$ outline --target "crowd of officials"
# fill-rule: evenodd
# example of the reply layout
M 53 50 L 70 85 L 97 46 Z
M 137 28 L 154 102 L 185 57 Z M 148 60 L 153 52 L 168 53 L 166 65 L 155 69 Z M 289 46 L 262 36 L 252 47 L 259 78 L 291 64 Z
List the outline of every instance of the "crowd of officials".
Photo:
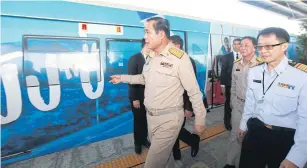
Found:
M 288 168 L 303 167 L 307 160 L 307 138 L 304 134 L 307 130 L 307 68 L 303 65 L 289 60 L 285 55 L 289 41 L 289 34 L 284 29 L 271 27 L 260 31 L 257 38 L 247 36 L 233 41 L 233 51 L 224 56 L 222 60 L 221 83 L 225 90 L 225 107 L 224 120 L 225 128 L 231 131 L 227 156 L 227 164 L 224 168 L 232 168 L 236 167 L 245 168 Z M 157 168 L 174 167 L 174 160 L 182 159 L 178 143 L 180 139 L 191 147 L 191 157 L 196 156 L 199 149 L 200 135 L 205 129 L 205 119 L 207 112 L 203 98 L 196 79 L 196 69 L 194 60 L 183 51 L 183 41 L 178 35 L 171 36 L 169 20 L 158 17 L 152 17 L 145 22 L 145 34 L 142 43 L 142 51 L 130 58 L 128 66 L 128 75 L 113 75 L 110 82 L 115 84 L 122 83 L 129 83 L 129 96 L 134 117 L 134 132 L 135 152 L 139 154 L 142 152 L 142 145 L 149 149 L 145 163 L 145 168 Z M 195 115 L 194 134 L 184 128 L 185 121 Z M 260 56 L 255 55 L 257 49 Z

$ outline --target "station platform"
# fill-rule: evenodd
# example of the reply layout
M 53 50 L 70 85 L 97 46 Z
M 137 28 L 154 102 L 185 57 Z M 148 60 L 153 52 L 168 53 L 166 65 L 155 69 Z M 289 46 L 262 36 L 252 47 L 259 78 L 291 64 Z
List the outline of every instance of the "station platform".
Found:
M 123 136 L 117 137 L 83 146 L 49 154 L 44 156 L 38 157 L 4 166 L 1 167 L 6 168 L 110 168 L 143 167 L 147 152 L 147 148 L 143 148 L 143 152 L 141 156 L 134 153 L 134 147 L 133 134 L 128 134 Z M 200 150 L 197 156 L 193 158 L 190 155 L 190 148 L 182 142 L 180 142 L 180 146 L 182 153 L 182 157 L 180 161 L 175 161 L 175 168 L 182 168 L 188 167 L 199 168 L 209 168 L 222 167 L 225 163 L 229 132 L 224 129 L 223 122 L 223 107 L 219 107 L 211 110 L 211 112 L 207 114 L 207 129 L 201 136 Z M 193 129 L 194 117 L 192 120 L 188 120 L 185 127 L 189 130 Z
M 147 148 L 143 148 L 143 153 L 137 156 L 134 152 L 133 134 L 129 134 L 123 136 L 110 139 L 75 148 L 69 149 L 39 157 L 19 162 L 5 166 L 1 166 L 4 168 L 124 168 L 128 167 L 141 168 L 143 167 L 147 152 Z M 182 157 L 180 161 L 175 161 L 175 168 L 222 168 L 226 163 L 226 154 L 228 147 L 228 138 L 230 132 L 225 130 L 223 123 L 223 107 L 219 107 L 211 110 L 207 115 L 207 129 L 201 136 L 200 148 L 197 156 L 193 158 L 190 154 L 190 147 L 180 141 L 180 145 Z M 188 130 L 192 130 L 194 121 L 193 119 L 186 122 L 186 127 Z
M 27 160 L 4 166 L 2 168 L 104 168 L 137 167 L 143 167 L 147 152 L 146 148 L 143 149 L 142 155 L 136 155 L 134 152 L 133 134 L 129 134 L 123 136 L 110 139 L 75 148 L 70 149 Z M 176 161 L 176 167 L 180 168 L 187 167 L 210 168 L 221 167 L 225 164 L 228 139 L 228 131 L 225 130 L 223 124 L 223 107 L 219 107 L 211 110 L 211 112 L 207 114 L 207 118 L 206 120 L 208 129 L 201 135 L 200 149 L 198 155 L 193 158 L 190 155 L 190 148 L 181 141 L 180 147 L 182 151 L 182 158 L 180 161 Z M 188 130 L 192 130 L 194 121 L 193 119 L 186 122 L 186 127 Z

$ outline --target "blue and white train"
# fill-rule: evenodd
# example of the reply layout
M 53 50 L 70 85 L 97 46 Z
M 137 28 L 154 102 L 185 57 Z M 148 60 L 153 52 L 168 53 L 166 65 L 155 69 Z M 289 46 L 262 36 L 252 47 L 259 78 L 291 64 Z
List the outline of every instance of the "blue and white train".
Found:
M 133 116 L 130 109 L 126 84 L 113 85 L 108 82 L 110 74 L 127 74 L 127 63 L 130 56 L 140 51 L 141 47 L 141 39 L 144 35 L 143 21 L 158 14 L 152 13 L 62 1 L 1 1 L 1 50 L 0 61 L 1 115 L 1 160 L 3 165 L 54 152 L 95 142 L 126 134 L 131 133 L 133 128 Z M 207 72 L 211 67 L 211 57 L 230 51 L 232 39 L 247 35 L 256 36 L 259 30 L 232 25 L 163 15 L 170 22 L 172 33 L 181 36 L 185 42 L 184 50 L 195 59 L 197 66 L 197 81 L 205 97 L 206 89 Z M 295 52 L 295 43 L 292 43 L 289 52 L 290 58 L 297 59 Z M 224 39 L 228 39 L 229 43 L 224 43 Z

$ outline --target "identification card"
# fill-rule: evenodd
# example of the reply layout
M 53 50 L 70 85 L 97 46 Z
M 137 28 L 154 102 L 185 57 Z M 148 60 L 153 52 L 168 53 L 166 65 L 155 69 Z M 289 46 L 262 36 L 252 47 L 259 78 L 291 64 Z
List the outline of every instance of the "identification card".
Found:
M 257 103 L 259 104 L 262 104 L 264 101 L 262 98 L 260 101 L 259 99 Z

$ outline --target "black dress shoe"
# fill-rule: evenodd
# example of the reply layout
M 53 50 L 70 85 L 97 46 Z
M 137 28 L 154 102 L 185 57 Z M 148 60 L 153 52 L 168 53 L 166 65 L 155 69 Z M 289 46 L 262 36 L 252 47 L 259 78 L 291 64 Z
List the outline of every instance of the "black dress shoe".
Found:
M 142 149 L 141 145 L 135 145 L 135 153 L 140 154 L 142 153 Z
M 199 150 L 200 137 L 196 134 L 192 134 L 191 136 L 193 137 L 190 137 L 194 139 L 194 142 L 192 146 L 191 147 L 191 156 L 194 157 L 196 156 Z
M 206 108 L 207 113 L 211 112 L 210 111 L 210 109 L 208 108 Z
M 223 167 L 226 168 L 237 168 L 233 165 L 229 165 L 227 164 Z
M 146 140 L 143 145 L 147 148 L 149 148 L 151 144 L 148 140 Z
M 230 119 L 224 119 L 224 123 L 225 127 L 227 130 L 231 130 L 232 128 L 231 124 L 230 123 Z
M 173 156 L 175 160 L 180 160 L 181 158 L 181 153 L 180 149 L 173 151 Z

